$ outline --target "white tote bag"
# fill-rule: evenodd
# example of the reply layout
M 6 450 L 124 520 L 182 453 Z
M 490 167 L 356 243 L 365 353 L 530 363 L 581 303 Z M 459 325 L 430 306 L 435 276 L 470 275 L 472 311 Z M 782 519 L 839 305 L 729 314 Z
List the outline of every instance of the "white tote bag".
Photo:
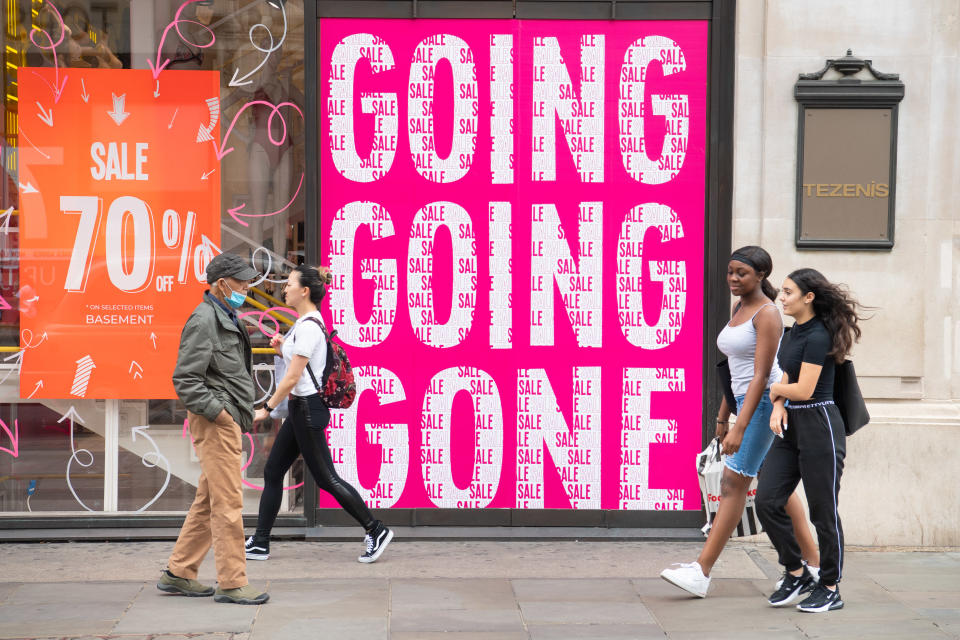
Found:
M 721 444 L 719 438 L 714 438 L 703 451 L 697 454 L 697 470 L 700 487 L 707 518 L 706 523 L 701 529 L 706 537 L 709 532 L 720 505 L 721 485 L 721 479 L 724 468 Z M 744 510 L 740 522 L 730 537 L 739 537 L 761 533 L 763 529 L 755 510 L 755 502 L 758 478 L 754 478 L 750 485 Z

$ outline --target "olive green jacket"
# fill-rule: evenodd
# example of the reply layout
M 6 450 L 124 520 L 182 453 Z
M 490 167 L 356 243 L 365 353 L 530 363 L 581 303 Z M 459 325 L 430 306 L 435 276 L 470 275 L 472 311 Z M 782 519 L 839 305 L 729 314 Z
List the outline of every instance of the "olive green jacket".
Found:
M 234 324 L 224 309 L 206 292 L 203 300 L 190 315 L 182 331 L 176 366 L 172 377 L 175 390 L 186 409 L 213 422 L 224 408 L 245 432 L 252 428 L 255 393 L 252 372 L 252 354 L 249 335 Z

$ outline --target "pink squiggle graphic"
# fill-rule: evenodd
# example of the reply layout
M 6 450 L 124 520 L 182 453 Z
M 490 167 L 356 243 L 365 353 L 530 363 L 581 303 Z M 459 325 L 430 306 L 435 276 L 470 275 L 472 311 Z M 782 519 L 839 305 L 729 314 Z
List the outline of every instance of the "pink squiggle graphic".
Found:
M 241 313 L 238 317 L 242 319 L 248 316 L 258 316 L 258 328 L 261 333 L 268 337 L 272 337 L 280 333 L 279 321 L 269 313 L 272 312 L 280 312 L 292 315 L 294 319 L 299 318 L 299 314 L 294 310 L 287 307 L 281 307 L 275 306 L 262 311 L 252 311 Z M 263 325 L 264 319 L 268 319 L 275 324 L 272 333 L 267 331 Z
M 287 125 L 286 121 L 280 113 L 280 109 L 286 106 L 292 107 L 304 120 L 304 115 L 300 108 L 295 104 L 289 101 L 274 105 L 273 103 L 261 100 L 255 100 L 247 103 L 240 109 L 234 117 L 222 141 L 222 147 L 218 148 L 214 139 L 210 141 L 215 147 L 218 160 L 220 160 L 235 149 L 232 147 L 226 148 L 227 142 L 240 116 L 246 109 L 258 105 L 268 106 L 272 110 L 267 123 L 267 130 L 270 141 L 274 146 L 281 146 L 287 136 Z M 273 121 L 275 117 L 279 117 L 282 127 L 282 135 L 278 138 L 274 138 L 272 130 Z
M 275 146 L 280 147 L 287 138 L 288 132 L 287 122 L 279 110 L 284 107 L 292 107 L 304 121 L 304 114 L 298 106 L 291 102 L 283 102 L 276 105 L 270 102 L 261 100 L 255 100 L 247 103 L 240 109 L 234 117 L 221 143 L 222 147 L 218 148 L 215 140 L 211 140 L 216 152 L 217 157 L 220 161 L 235 148 L 227 146 L 227 142 L 241 114 L 248 108 L 258 105 L 269 107 L 271 112 L 267 122 L 267 131 L 270 142 Z M 292 205 L 300 193 L 305 177 L 305 172 L 301 177 L 297 190 L 289 202 L 281 208 L 272 212 L 251 214 L 239 212 L 245 207 L 246 203 L 241 204 L 228 210 L 229 215 L 237 222 L 243 226 L 250 225 L 240 217 L 269 217 L 283 212 Z M 279 138 L 275 138 L 272 130 L 275 117 L 279 117 L 281 126 L 281 134 Z
M 251 451 L 246 464 L 241 470 L 245 470 L 250 464 L 252 460 L 255 446 L 253 436 L 249 433 L 245 433 L 250 443 Z M 254 484 L 242 478 L 243 485 L 257 490 L 263 490 L 263 486 Z M 284 491 L 295 489 L 304 485 L 302 480 L 299 484 L 283 487 Z
M 12 432 L 7 425 L 0 418 L 0 428 L 11 438 L 13 450 L 0 446 L 0 451 L 5 451 L 15 458 L 19 457 L 19 429 L 18 420 L 14 419 L 14 429 Z
M 148 65 L 152 72 L 153 77 L 155 81 L 170 62 L 170 59 L 166 59 L 161 64 L 162 50 L 165 39 L 171 28 L 174 28 L 182 41 L 190 45 L 201 49 L 210 47 L 214 44 L 216 39 L 213 31 L 206 25 L 195 20 L 189 20 L 181 19 L 181 14 L 187 5 L 200 0 L 188 0 L 180 6 L 175 15 L 174 19 L 164 30 L 159 41 L 156 59 L 156 63 L 148 58 Z M 195 43 L 186 38 L 180 29 L 181 23 L 185 23 L 194 24 L 199 26 L 210 34 L 211 39 L 208 43 L 204 44 Z
M 228 212 L 235 221 L 244 226 L 249 226 L 249 223 L 239 218 L 242 217 L 268 217 L 281 213 L 290 207 L 294 202 L 298 196 L 303 184 L 305 177 L 305 173 L 302 173 L 300 181 L 297 190 L 289 202 L 281 208 L 275 211 L 267 213 L 251 214 L 239 213 L 247 204 L 242 202 L 239 206 L 230 208 Z
M 64 22 L 60 13 L 52 2 L 48 2 L 47 5 L 56 14 L 60 29 L 60 38 L 54 43 L 52 37 L 46 30 L 40 29 L 32 29 L 29 35 L 29 38 L 32 44 L 39 49 L 48 50 L 52 52 L 53 58 L 55 79 L 52 86 L 38 71 L 32 71 L 38 77 L 50 88 L 54 95 L 54 104 L 58 103 L 60 99 L 68 78 L 67 74 L 64 75 L 62 85 L 60 82 L 59 65 L 57 59 L 56 48 L 63 42 L 66 32 L 66 27 Z M 41 33 L 46 36 L 49 44 L 48 46 L 42 46 L 36 41 L 34 37 L 36 33 Z

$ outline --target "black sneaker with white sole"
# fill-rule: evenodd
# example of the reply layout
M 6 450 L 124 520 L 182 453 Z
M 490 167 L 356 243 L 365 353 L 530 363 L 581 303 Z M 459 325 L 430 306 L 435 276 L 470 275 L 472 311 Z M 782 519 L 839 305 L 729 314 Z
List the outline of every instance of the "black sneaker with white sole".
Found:
M 394 532 L 380 522 L 376 528 L 365 536 L 365 542 L 366 550 L 364 554 L 357 558 L 360 563 L 373 563 L 378 559 L 394 537 Z
M 269 557 L 269 540 L 258 539 L 254 536 L 250 536 L 246 541 L 245 546 L 246 558 L 250 560 L 267 560 Z
M 844 604 L 841 598 L 838 588 L 831 590 L 825 586 L 818 584 L 811 594 L 797 605 L 797 609 L 804 612 L 811 612 L 813 613 L 824 612 L 843 608 Z
M 805 566 L 803 572 L 800 576 L 795 576 L 787 572 L 785 572 L 778 589 L 768 598 L 768 602 L 771 606 L 778 607 L 785 606 L 791 604 L 797 600 L 803 595 L 811 591 L 815 584 L 812 576 Z

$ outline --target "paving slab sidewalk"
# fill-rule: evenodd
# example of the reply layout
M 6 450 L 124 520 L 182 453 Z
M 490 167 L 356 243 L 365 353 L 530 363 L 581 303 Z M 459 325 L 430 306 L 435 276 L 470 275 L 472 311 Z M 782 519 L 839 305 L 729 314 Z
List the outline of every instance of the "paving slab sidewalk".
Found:
M 185 598 L 161 593 L 154 587 L 172 542 L 0 544 L 0 638 L 181 640 L 386 639 L 506 640 L 609 639 L 745 640 L 774 638 L 906 638 L 913 640 L 960 638 L 960 554 L 954 549 L 932 551 L 848 549 L 841 590 L 847 607 L 827 614 L 804 614 L 794 609 L 772 609 L 764 603 L 776 577 L 776 555 L 767 543 L 732 541 L 714 569 L 710 595 L 704 599 L 692 598 L 657 577 L 669 563 L 693 559 L 700 547 L 695 543 L 593 541 L 533 542 L 406 542 L 399 539 L 376 565 L 357 564 L 357 544 L 285 541 L 272 544 L 270 561 L 247 563 L 251 583 L 269 589 L 272 600 L 261 607 L 217 604 L 209 598 Z M 209 556 L 201 570 L 200 581 L 214 583 L 214 561 Z

